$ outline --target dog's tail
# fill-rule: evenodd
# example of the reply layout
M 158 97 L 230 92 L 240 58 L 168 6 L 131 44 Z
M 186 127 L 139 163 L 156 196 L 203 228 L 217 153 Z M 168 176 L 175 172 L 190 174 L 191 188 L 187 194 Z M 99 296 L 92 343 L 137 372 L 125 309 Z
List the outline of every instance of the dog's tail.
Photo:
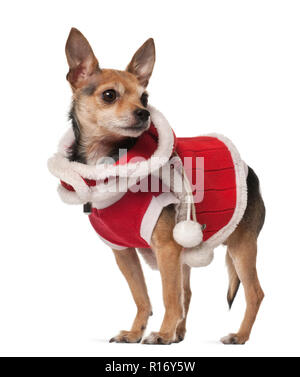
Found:
M 230 309 L 239 288 L 240 282 L 239 278 L 237 274 L 231 258 L 227 250 L 226 257 L 226 262 L 229 278 L 229 284 L 227 296 L 227 301 Z

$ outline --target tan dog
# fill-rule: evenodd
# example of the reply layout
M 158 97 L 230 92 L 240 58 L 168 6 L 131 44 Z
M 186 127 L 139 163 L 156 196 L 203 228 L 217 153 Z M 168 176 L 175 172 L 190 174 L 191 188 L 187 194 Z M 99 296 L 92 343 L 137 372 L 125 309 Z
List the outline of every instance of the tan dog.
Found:
M 70 115 L 75 135 L 75 140 L 68 159 L 93 165 L 102 157 L 113 156 L 119 148 L 129 148 L 134 142 L 149 126 L 150 114 L 147 110 L 147 98 L 146 87 L 151 76 L 155 60 L 154 40 L 150 39 L 136 52 L 126 70 L 120 71 L 109 69 L 100 69 L 98 62 L 87 40 L 78 30 L 72 28 L 66 46 L 66 54 L 70 70 L 67 76 L 73 91 L 73 104 Z M 226 241 L 227 249 L 226 260 L 229 274 L 228 305 L 231 306 L 241 281 L 244 287 L 247 307 L 239 332 L 222 338 L 223 344 L 244 344 L 248 339 L 260 305 L 264 295 L 259 283 L 256 270 L 257 238 L 264 223 L 265 211 L 264 205 L 259 189 L 259 180 L 250 167 L 247 180 L 248 192 L 248 203 L 243 218 L 235 230 Z M 175 210 L 172 204 L 163 210 L 152 235 L 151 246 L 155 254 L 162 279 L 165 314 L 160 330 L 143 339 L 143 343 L 152 344 L 166 344 L 183 341 L 186 331 L 186 321 L 191 297 L 190 280 L 190 267 L 181 263 L 182 248 L 173 240 L 173 230 L 175 223 Z M 111 339 L 112 342 L 140 342 L 146 329 L 148 318 L 153 313 L 139 259 L 135 249 L 131 248 L 121 252 L 114 250 L 115 257 L 118 265 L 127 280 L 137 307 L 137 314 L 130 331 L 121 331 L 119 335 Z

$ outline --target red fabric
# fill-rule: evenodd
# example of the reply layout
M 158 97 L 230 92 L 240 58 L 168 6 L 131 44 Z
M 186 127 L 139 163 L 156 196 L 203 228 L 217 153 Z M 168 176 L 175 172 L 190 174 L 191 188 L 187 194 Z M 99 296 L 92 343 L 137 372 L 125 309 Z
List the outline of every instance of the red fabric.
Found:
M 96 232 L 103 238 L 111 243 L 120 246 L 131 247 L 150 248 L 150 246 L 140 235 L 140 228 L 145 213 L 153 197 L 159 196 L 162 192 L 162 187 L 160 187 L 160 191 L 155 193 L 149 192 L 140 192 L 135 193 L 129 190 L 121 199 L 109 207 L 102 209 L 93 208 L 92 212 L 89 216 L 90 221 Z M 151 179 L 149 177 L 148 182 L 149 188 L 151 183 Z
M 75 192 L 74 188 L 72 186 L 61 180 L 60 181 L 62 186 L 69 191 L 71 191 Z M 86 184 L 90 187 L 96 186 L 96 182 L 95 180 L 91 180 L 84 178 L 82 178 Z
M 233 215 L 236 205 L 236 179 L 234 166 L 230 151 L 223 142 L 214 137 L 204 136 L 188 138 L 176 138 L 174 134 L 176 151 L 184 163 L 184 157 L 192 157 L 194 162 L 196 157 L 204 157 L 204 188 L 197 188 L 196 190 L 202 190 L 204 196 L 202 201 L 195 204 L 197 219 L 200 224 L 207 224 L 203 232 L 203 240 L 205 241 L 227 225 Z M 89 219 L 97 233 L 110 242 L 120 246 L 149 248 L 149 246 L 140 236 L 140 225 L 145 212 L 153 196 L 159 195 L 159 193 L 140 192 L 136 193 L 129 191 L 118 202 L 107 208 L 99 210 L 93 208 Z M 151 158 L 157 147 L 157 131 L 152 123 L 149 130 L 142 135 L 131 150 L 115 164 L 127 164 L 133 157 Z M 192 179 L 192 183 L 196 183 L 196 168 L 194 164 L 187 175 Z M 73 187 L 62 181 L 63 187 L 70 191 L 74 191 Z M 88 186 L 95 186 L 96 181 L 84 179 Z
M 62 186 L 69 191 L 75 192 L 74 188 L 72 186 L 61 180 L 60 181 Z
M 135 158 L 139 157 L 142 161 L 142 159 L 149 160 L 157 148 L 158 138 L 158 134 L 155 126 L 151 122 L 150 128 L 140 136 L 135 145 L 123 156 L 116 162 L 116 166 L 117 164 L 123 165 L 129 162 L 133 157 L 135 162 L 139 161 Z M 173 147 L 174 151 L 176 144 L 176 137 L 173 131 L 174 140 Z
M 236 206 L 236 181 L 234 165 L 230 152 L 224 143 L 216 138 L 212 137 L 200 137 L 186 138 L 177 138 L 177 142 L 176 151 L 182 160 L 186 157 L 191 157 L 194 159 L 197 157 L 204 157 L 204 196 L 201 202 L 195 204 L 197 219 L 200 224 L 207 224 L 203 232 L 203 240 L 205 241 L 225 226 L 231 219 Z M 193 164 L 191 172 L 187 172 L 189 177 L 191 177 L 194 184 L 196 181 L 196 168 Z
M 143 133 L 138 139 L 134 146 L 124 155 L 116 162 L 116 165 L 123 165 L 128 163 L 133 157 L 135 162 L 142 159 L 148 160 L 153 154 L 157 148 L 157 132 L 152 123 L 148 131 Z

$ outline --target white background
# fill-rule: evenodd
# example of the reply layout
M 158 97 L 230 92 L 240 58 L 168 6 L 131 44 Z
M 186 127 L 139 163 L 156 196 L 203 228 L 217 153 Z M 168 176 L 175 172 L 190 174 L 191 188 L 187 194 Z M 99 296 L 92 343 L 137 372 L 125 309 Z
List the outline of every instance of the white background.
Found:
M 300 4 L 296 1 L 140 1 L 45 1 L 6 1 L 0 4 L 1 58 L 1 77 L 0 84 L 1 106 L 0 150 L 1 158 L 0 334 L 0 354 L 4 355 L 187 356 L 238 356 L 267 355 L 276 356 L 299 355 L 300 280 L 299 215 L 300 45 Z M 191 136 L 209 132 L 224 133 L 236 144 L 244 159 L 259 175 L 267 210 L 266 224 L 259 240 L 258 271 L 261 283 L 266 295 L 249 341 L 245 346 L 225 346 L 218 342 L 219 338 L 238 329 L 244 312 L 244 296 L 241 288 L 231 311 L 226 308 L 227 276 L 224 260 L 225 251 L 222 247 L 216 250 L 214 262 L 208 268 L 192 270 L 192 285 L 193 295 L 188 322 L 188 332 L 184 343 L 168 346 L 152 346 L 120 344 L 109 344 L 108 340 L 122 329 L 129 329 L 135 313 L 135 308 L 125 281 L 118 270 L 111 251 L 99 241 L 81 208 L 64 205 L 56 193 L 57 180 L 47 171 L 46 161 L 54 152 L 59 139 L 68 126 L 67 117 L 71 93 L 65 78 L 67 71 L 64 47 L 71 26 L 79 28 L 90 41 L 102 67 L 123 69 L 137 48 L 149 37 L 155 37 L 157 52 L 157 61 L 149 88 L 151 103 L 165 114 L 178 136 Z M 163 313 L 159 273 L 144 267 L 154 312 L 147 331 L 158 330 Z

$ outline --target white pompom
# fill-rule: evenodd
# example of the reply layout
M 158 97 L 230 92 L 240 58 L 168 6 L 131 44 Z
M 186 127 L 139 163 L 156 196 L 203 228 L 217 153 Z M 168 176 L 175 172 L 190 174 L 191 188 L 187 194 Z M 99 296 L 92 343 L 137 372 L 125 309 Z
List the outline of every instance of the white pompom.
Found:
M 201 225 L 197 222 L 190 220 L 185 220 L 187 221 L 182 221 L 176 224 L 173 230 L 173 236 L 176 242 L 180 245 L 186 248 L 189 248 L 194 247 L 198 245 L 202 242 L 203 236 Z
M 213 249 L 205 249 L 207 248 L 202 249 L 200 245 L 199 247 L 189 248 L 191 249 L 185 249 L 184 253 L 183 254 L 183 262 L 191 267 L 204 267 L 209 265 L 212 261 L 214 256 L 214 252 Z

